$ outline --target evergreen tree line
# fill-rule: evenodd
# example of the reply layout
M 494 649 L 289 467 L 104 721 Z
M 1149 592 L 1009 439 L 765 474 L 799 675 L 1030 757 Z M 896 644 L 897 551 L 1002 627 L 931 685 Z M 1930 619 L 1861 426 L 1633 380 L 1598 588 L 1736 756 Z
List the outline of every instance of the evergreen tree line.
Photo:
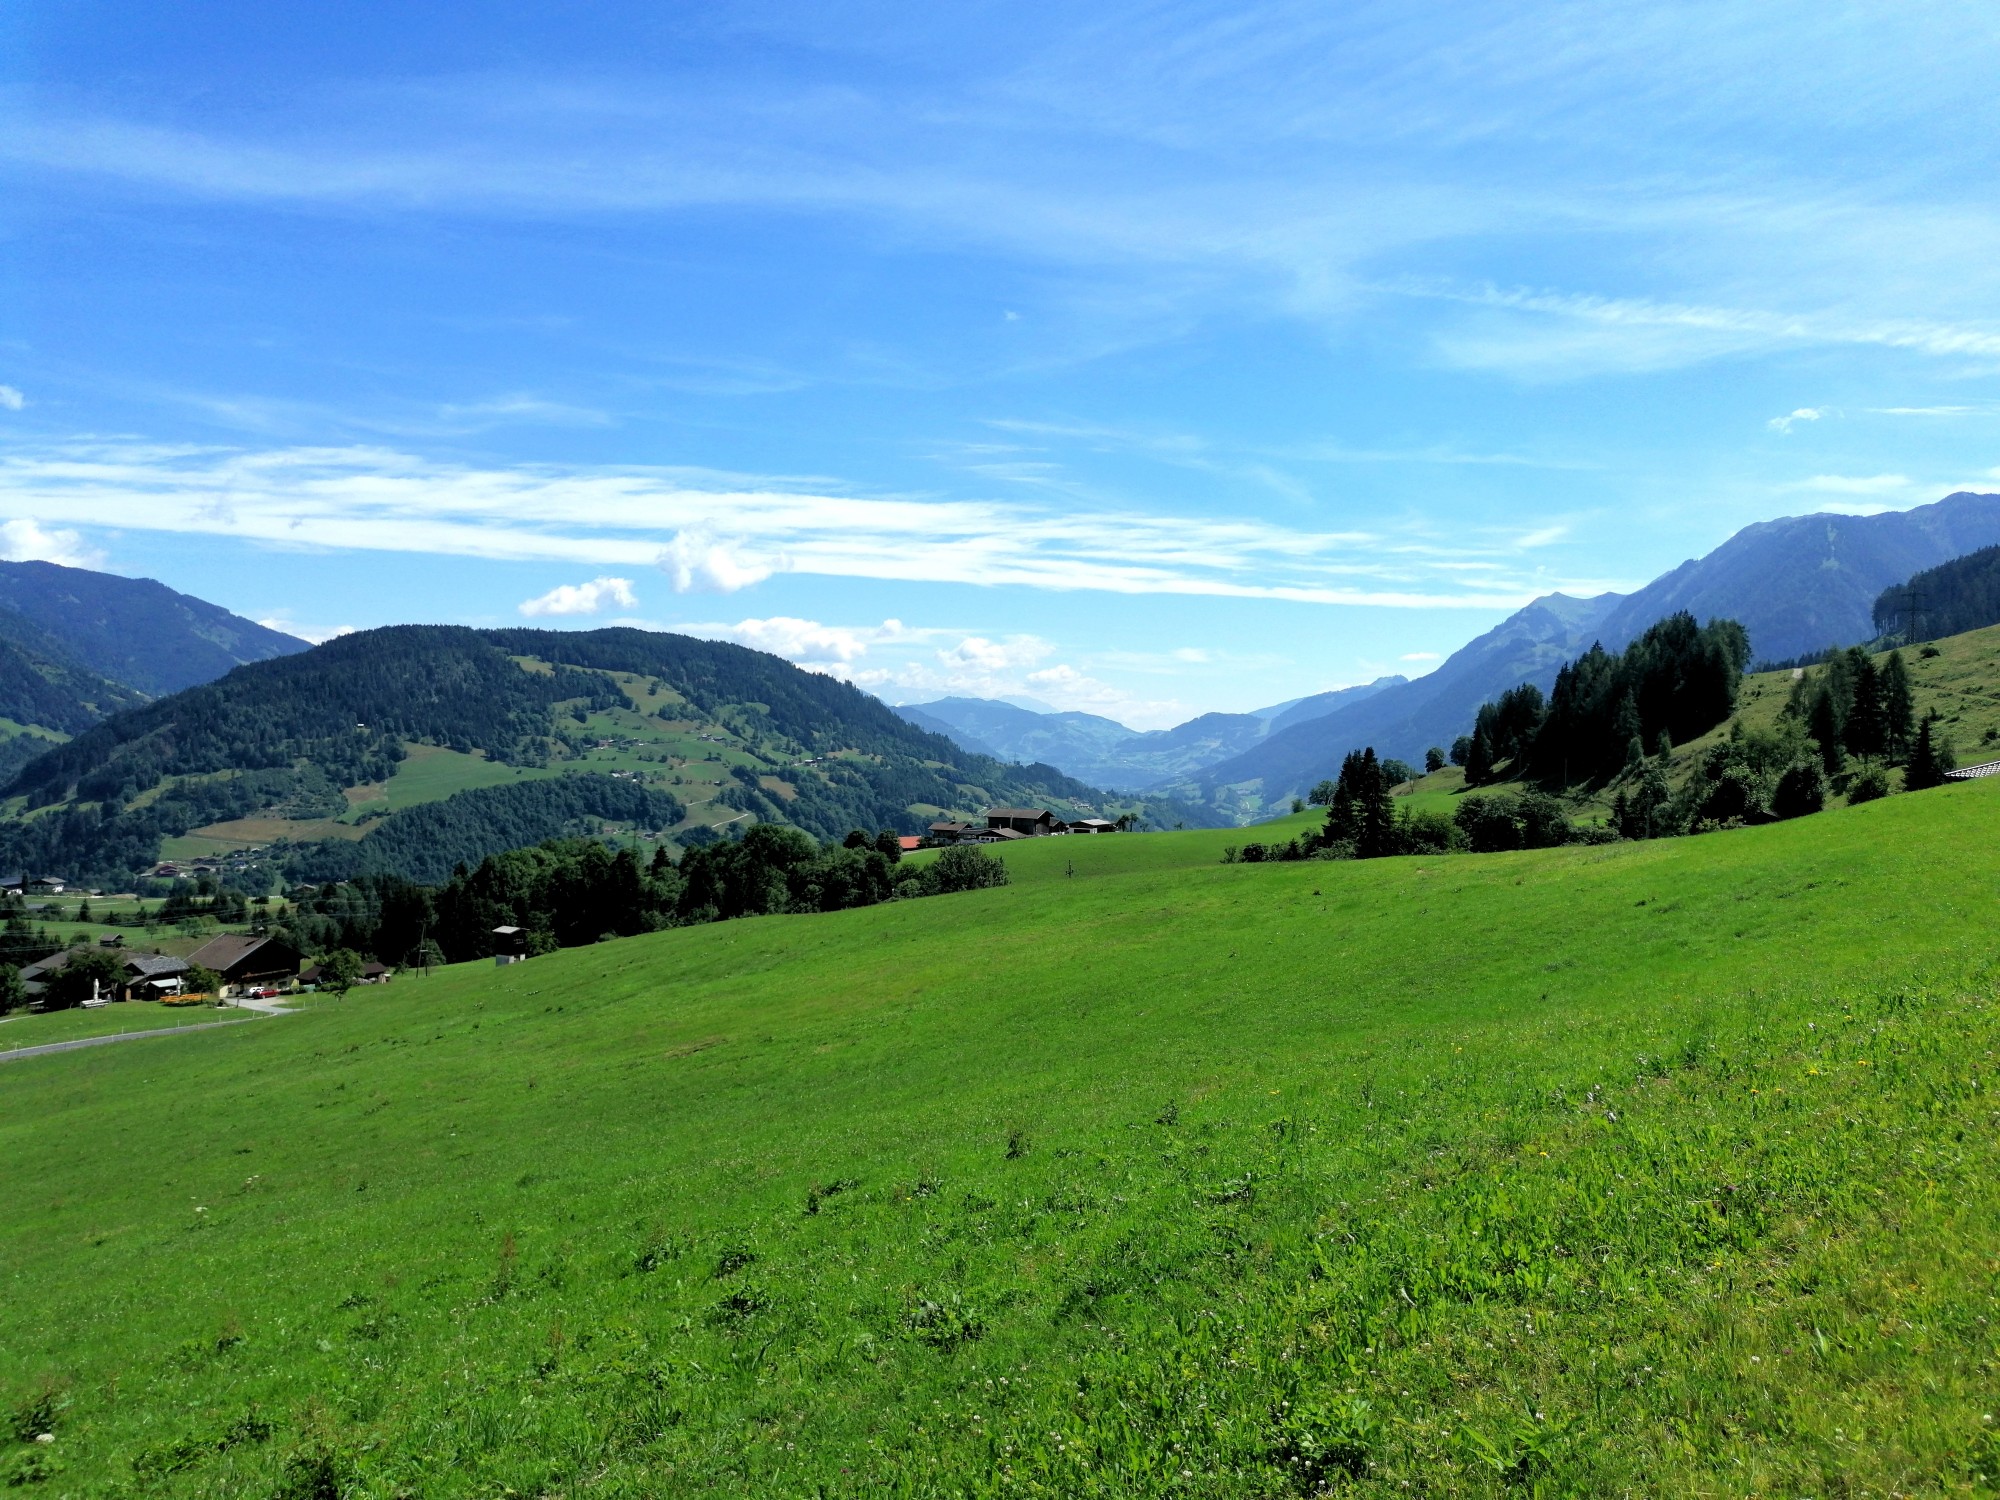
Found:
M 949 847 L 923 866 L 902 863 L 895 833 L 851 831 L 841 843 L 820 843 L 796 828 L 760 823 L 740 837 L 688 850 L 677 864 L 663 846 L 649 858 L 587 838 L 559 839 L 486 857 L 470 870 L 460 866 L 441 886 L 425 885 L 394 874 L 366 874 L 299 893 L 271 925 L 304 953 L 327 953 L 347 949 L 397 967 L 478 959 L 498 952 L 494 929 L 505 926 L 524 930 L 530 954 L 662 929 L 758 915 L 823 912 L 1006 884 L 1005 864 L 974 846 Z
M 1884 589 L 1873 605 L 1873 619 L 1878 639 L 1894 639 L 1906 644 L 1963 633 L 2000 623 L 2000 546 L 1990 546 L 1913 575 L 1907 582 Z
M 1599 643 L 1560 670 L 1547 700 L 1533 684 L 1522 685 L 1480 708 L 1472 734 L 1458 756 L 1471 786 L 1491 782 L 1504 764 L 1513 775 L 1550 787 L 1603 782 L 1642 762 L 1650 750 L 1696 738 L 1727 719 L 1733 711 L 1750 648 L 1746 634 L 1735 620 L 1715 620 L 1702 627 L 1684 610 L 1653 625 L 1621 653 L 1606 652 Z
M 1855 647 L 1828 653 L 1820 669 L 1795 679 L 1785 709 L 1785 717 L 1802 722 L 1818 747 L 1826 774 L 1838 775 L 1849 756 L 1886 760 L 1892 764 L 1902 763 L 1914 748 L 1918 735 L 1910 676 L 1900 651 L 1891 651 L 1879 668 L 1866 649 Z
M 1672 836 L 1820 812 L 1841 778 L 1850 804 L 1889 794 L 1887 767 L 1901 763 L 1907 791 L 1942 785 L 1956 758 L 1934 715 L 1917 720 L 1906 663 L 1894 651 L 1879 665 L 1860 647 L 1829 654 L 1820 669 L 1798 679 L 1773 731 L 1752 731 L 1735 719 L 1727 739 L 1706 749 L 1678 788 L 1670 778 L 1672 745 L 1705 733 L 1732 713 L 1749 647 L 1739 626 L 1724 620 L 1699 629 L 1685 613 L 1650 630 L 1619 657 L 1596 648 L 1562 670 L 1547 702 L 1532 684 L 1514 689 L 1482 708 L 1474 733 L 1456 742 L 1449 758 L 1467 768 L 1469 783 L 1490 780 L 1502 763 L 1545 781 L 1516 793 L 1464 797 L 1448 818 L 1399 806 L 1390 791 L 1407 768 L 1364 750 L 1346 755 L 1338 778 L 1315 787 L 1312 800 L 1327 806 L 1326 822 L 1315 834 L 1279 845 L 1252 844 L 1225 851 L 1224 862 L 1357 857 L 1459 850 L 1481 852 Z M 1611 818 L 1605 827 L 1578 826 L 1548 786 L 1570 785 L 1577 778 L 1615 787 Z M 1610 751 L 1623 739 L 1623 756 L 1615 764 Z M 1425 761 L 1432 770 L 1442 757 L 1435 751 Z

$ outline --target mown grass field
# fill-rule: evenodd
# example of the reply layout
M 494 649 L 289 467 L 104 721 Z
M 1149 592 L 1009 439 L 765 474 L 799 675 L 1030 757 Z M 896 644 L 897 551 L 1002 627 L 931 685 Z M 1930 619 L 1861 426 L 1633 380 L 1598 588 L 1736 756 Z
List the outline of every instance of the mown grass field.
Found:
M 210 1004 L 179 1006 L 140 1001 L 124 1001 L 93 1009 L 78 1009 L 42 1014 L 17 1013 L 0 1020 L 0 1054 L 24 1048 L 118 1033 L 146 1031 L 241 1018 L 251 1013 Z
M 1371 862 L 1220 865 L 1229 832 L 1058 840 L 1010 851 L 1011 887 L 819 917 L 755 919 L 574 950 L 503 970 L 466 966 L 256 1025 L 7 1064 L 0 1084 L 0 1384 L 16 1435 L 0 1470 L 51 1495 L 1273 1496 L 1309 1493 L 1788 1495 L 1969 1493 L 1995 1472 L 2000 1022 L 1994 1003 L 2000 788 L 1978 782 L 1762 828 L 1648 844 Z

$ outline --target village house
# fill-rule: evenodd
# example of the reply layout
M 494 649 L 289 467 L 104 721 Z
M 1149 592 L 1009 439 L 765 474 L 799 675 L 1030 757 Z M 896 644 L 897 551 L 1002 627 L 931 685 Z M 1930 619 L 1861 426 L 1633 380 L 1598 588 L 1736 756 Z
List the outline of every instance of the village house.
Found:
M 1118 831 L 1116 823 L 1100 818 L 1085 818 L 1071 821 L 1068 825 L 1068 832 L 1075 834 L 1088 834 L 1111 833 Z
M 943 820 L 929 824 L 928 835 L 934 840 L 948 842 L 956 841 L 972 830 L 975 825 L 953 820 Z
M 185 960 L 161 954 L 129 954 L 124 959 L 126 980 L 122 997 L 127 1000 L 159 1000 L 166 996 L 179 994 L 190 966 Z
M 987 813 L 987 828 L 993 831 L 1010 831 L 1025 836 L 1046 836 L 1054 833 L 1063 826 L 1049 809 L 1012 808 L 990 808 Z
M 222 979 L 222 996 L 254 988 L 289 987 L 297 980 L 303 955 L 281 938 L 225 934 L 214 938 L 188 956 L 189 965 L 210 969 Z
M 1013 828 L 1003 827 L 990 827 L 981 829 L 974 829 L 962 837 L 958 842 L 970 844 L 992 844 L 1027 838 L 1034 835 Z

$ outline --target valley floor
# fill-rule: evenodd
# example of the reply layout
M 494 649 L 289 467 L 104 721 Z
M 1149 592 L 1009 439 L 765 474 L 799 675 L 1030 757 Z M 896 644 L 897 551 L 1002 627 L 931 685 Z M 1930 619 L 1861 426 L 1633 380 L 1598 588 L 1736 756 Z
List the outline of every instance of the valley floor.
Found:
M 1052 840 L 1008 850 L 1013 886 L 831 915 L 729 922 L 408 981 L 283 1021 L 13 1063 L 0 1077 L 0 1476 L 70 1495 L 637 1495 L 1946 1494 L 1988 1486 L 2000 1467 L 1996 1414 L 2000 1016 L 1994 1005 L 2000 785 L 1976 782 L 1767 827 L 1657 843 L 1359 863 L 1219 864 L 1223 833 Z

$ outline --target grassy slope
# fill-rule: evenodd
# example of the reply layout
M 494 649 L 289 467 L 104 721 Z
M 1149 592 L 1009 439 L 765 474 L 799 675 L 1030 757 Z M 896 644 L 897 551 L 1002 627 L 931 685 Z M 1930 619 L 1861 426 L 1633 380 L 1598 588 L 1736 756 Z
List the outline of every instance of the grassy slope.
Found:
M 77 1009 L 46 1014 L 20 1013 L 0 1020 L 0 1053 L 35 1046 L 123 1032 L 138 1032 L 252 1017 L 254 1013 L 210 1005 L 168 1006 L 150 1002 L 116 1002 L 97 1009 Z
M 2000 1024 L 1989 1009 L 2000 788 L 1981 782 L 1760 829 L 1646 845 L 1368 863 L 1219 866 L 1216 833 L 1061 840 L 1013 851 L 1014 887 L 851 913 L 724 924 L 565 953 L 506 970 L 467 967 L 270 1023 L 14 1064 L 0 1081 L 0 1383 L 18 1402 L 51 1379 L 64 1396 L 48 1456 L 68 1493 L 308 1493 L 316 1474 L 357 1494 L 1287 1494 L 1365 1447 L 1367 1488 L 1482 1493 L 1937 1493 L 1989 1469 L 2000 1208 L 1990 1091 Z

